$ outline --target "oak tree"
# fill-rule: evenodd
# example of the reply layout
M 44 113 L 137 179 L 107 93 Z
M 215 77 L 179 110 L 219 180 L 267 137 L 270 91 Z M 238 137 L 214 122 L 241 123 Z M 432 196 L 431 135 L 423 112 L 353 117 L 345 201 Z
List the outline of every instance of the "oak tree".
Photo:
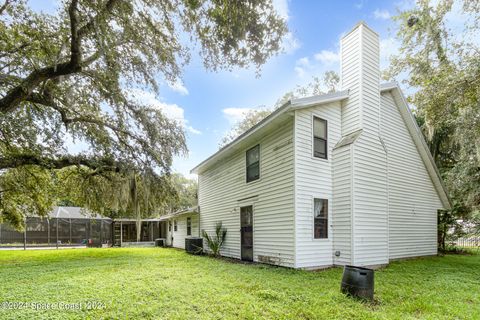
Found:
M 107 200 L 121 192 L 116 189 L 117 185 L 128 186 L 140 179 L 145 188 L 164 190 L 160 198 L 168 195 L 170 188 L 158 188 L 157 183 L 167 180 L 173 157 L 187 151 L 182 124 L 169 118 L 156 106 L 142 102 L 142 95 L 146 90 L 159 94 L 159 81 L 176 82 L 194 52 L 198 52 L 208 71 L 254 66 L 258 70 L 267 59 L 280 50 L 282 38 L 286 31 L 286 24 L 275 11 L 270 0 L 221 1 L 179 0 L 63 0 L 55 14 L 33 11 L 26 0 L 5 0 L 0 5 L 0 220 L 8 220 L 19 227 L 25 214 L 45 215 L 56 202 L 60 192 L 77 191 L 73 196 L 84 206 L 106 212 L 123 197 L 117 195 L 115 200 Z M 82 150 L 71 150 L 72 143 L 82 143 Z M 147 202 L 157 208 L 156 202 L 150 198 Z M 71 180 L 76 184 L 65 184 Z

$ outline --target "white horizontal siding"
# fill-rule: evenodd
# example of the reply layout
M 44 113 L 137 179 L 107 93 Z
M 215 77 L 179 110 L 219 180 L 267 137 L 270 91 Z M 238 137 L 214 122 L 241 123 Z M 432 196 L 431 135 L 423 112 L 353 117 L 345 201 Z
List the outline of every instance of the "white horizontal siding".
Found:
M 192 236 L 199 237 L 199 217 L 197 213 L 192 215 L 183 215 L 177 218 L 170 219 L 171 223 L 171 230 L 169 230 L 167 224 L 167 244 L 172 245 L 173 247 L 185 249 L 185 238 Z M 191 236 L 187 235 L 187 217 L 191 217 L 192 220 L 191 225 Z M 174 221 L 177 221 L 177 231 L 174 230 Z
M 390 259 L 437 254 L 437 209 L 442 207 L 441 201 L 402 117 L 390 93 L 383 93 L 382 98 L 382 132 L 388 152 L 389 207 L 389 237 Z
M 215 225 L 219 220 L 227 230 L 227 236 L 225 244 L 221 251 L 222 255 L 240 259 L 241 255 L 240 238 L 240 206 L 254 205 L 253 219 L 254 245 L 253 249 L 254 261 L 259 261 L 258 256 L 273 257 L 272 261 L 277 261 L 280 265 L 294 267 L 294 189 L 293 166 L 293 117 L 286 122 L 276 127 L 260 140 L 252 143 L 229 158 L 224 160 L 215 167 L 199 174 L 199 204 L 201 212 L 201 229 L 210 233 L 214 231 Z M 260 179 L 246 184 L 246 174 L 245 151 L 260 143 Z M 239 201 L 250 197 L 250 200 Z
M 360 28 L 356 28 L 341 40 L 341 85 L 343 90 L 350 89 L 349 98 L 342 106 L 341 118 L 342 134 L 345 135 L 361 128 L 361 121 L 360 96 L 361 92 L 360 87 L 361 69 L 361 32 Z
M 332 149 L 341 137 L 341 107 L 339 102 L 295 111 L 295 174 L 296 196 L 296 266 L 300 268 L 308 268 L 333 265 L 332 248 L 333 238 L 332 225 L 332 204 L 333 200 L 332 179 Z M 313 239 L 313 202 L 314 198 L 329 199 L 329 216 L 328 239 Z M 313 157 L 313 140 L 312 123 L 314 115 L 327 120 L 328 136 L 328 159 L 321 159 Z
M 354 216 L 353 220 L 354 228 L 353 234 L 354 250 L 354 256 L 353 263 L 356 265 L 379 265 L 388 263 L 388 201 L 387 170 L 386 155 L 378 137 L 373 134 L 369 135 L 364 132 L 354 144 L 354 179 L 353 183 L 354 203 Z
M 333 201 L 332 210 L 333 226 L 332 230 L 333 234 L 333 249 L 334 253 L 338 251 L 339 256 L 334 256 L 334 264 L 339 265 L 347 265 L 352 264 L 351 259 L 352 254 L 351 250 L 352 236 L 352 205 L 351 201 L 352 197 L 352 179 L 353 175 L 352 164 L 352 144 L 333 150 Z
M 342 53 L 342 69 L 344 65 L 351 66 L 343 71 L 341 76 L 348 80 L 342 82 L 344 89 L 350 89 L 351 96 L 345 104 L 342 111 L 343 128 L 343 136 L 356 129 L 363 129 L 362 133 L 353 145 L 352 204 L 352 240 L 353 244 L 351 262 L 356 265 L 373 265 L 384 264 L 388 262 L 387 172 L 385 151 L 379 139 L 379 116 L 380 104 L 379 81 L 379 42 L 378 35 L 361 23 L 348 35 L 342 39 L 342 47 L 347 49 L 346 53 Z M 358 120 L 358 127 L 351 126 L 347 119 L 353 116 Z M 343 239 L 344 244 L 348 239 Z

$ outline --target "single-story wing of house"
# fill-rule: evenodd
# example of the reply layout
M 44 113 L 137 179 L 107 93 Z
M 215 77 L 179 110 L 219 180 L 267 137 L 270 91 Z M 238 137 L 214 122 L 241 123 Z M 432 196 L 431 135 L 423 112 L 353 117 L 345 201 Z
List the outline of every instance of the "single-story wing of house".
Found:
M 161 216 L 159 220 L 165 224 L 166 245 L 174 247 L 179 248 L 185 249 L 185 239 L 189 237 L 199 237 L 200 233 L 199 224 L 199 220 L 198 207 L 192 207 L 175 212 L 167 215 Z
M 437 210 L 450 208 L 450 202 L 440 176 L 422 135 L 397 83 L 380 83 L 379 35 L 362 22 L 341 39 L 341 90 L 334 93 L 290 100 L 263 120 L 194 168 L 192 172 L 198 175 L 200 220 L 198 230 L 213 233 L 216 223 L 220 221 L 227 230 L 227 239 L 221 251 L 222 255 L 238 259 L 268 263 L 295 268 L 320 268 L 339 265 L 378 266 L 395 259 L 437 254 Z M 177 229 L 181 239 L 184 232 L 179 219 Z

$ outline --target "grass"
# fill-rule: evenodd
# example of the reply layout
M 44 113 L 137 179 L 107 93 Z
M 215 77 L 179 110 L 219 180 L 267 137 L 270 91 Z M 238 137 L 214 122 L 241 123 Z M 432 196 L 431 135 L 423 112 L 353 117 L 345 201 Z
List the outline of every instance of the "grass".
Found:
M 386 268 L 375 272 L 375 303 L 363 303 L 346 297 L 339 292 L 342 271 L 339 267 L 316 272 L 294 270 L 263 265 L 242 264 L 203 256 L 191 256 L 180 250 L 159 248 L 109 249 L 0 251 L 0 302 L 36 302 L 40 308 L 47 303 L 72 303 L 80 309 L 66 310 L 34 310 L 30 307 L 15 310 L 0 308 L 0 319 L 75 319 L 79 318 L 134 319 L 231 319 L 242 318 L 253 319 L 264 318 L 287 319 L 480 319 L 480 255 L 449 255 L 442 257 L 432 257 L 392 263 Z M 85 303 L 94 301 L 99 302 L 99 309 L 86 309 Z

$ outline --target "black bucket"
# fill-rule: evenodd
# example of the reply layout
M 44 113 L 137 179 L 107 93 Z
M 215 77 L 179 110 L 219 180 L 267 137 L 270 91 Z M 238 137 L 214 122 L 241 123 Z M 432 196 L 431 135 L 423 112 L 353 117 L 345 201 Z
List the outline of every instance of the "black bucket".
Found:
M 350 296 L 364 300 L 372 301 L 374 296 L 374 270 L 366 268 L 361 267 L 349 266 L 345 266 L 344 269 L 341 286 L 341 292 Z

